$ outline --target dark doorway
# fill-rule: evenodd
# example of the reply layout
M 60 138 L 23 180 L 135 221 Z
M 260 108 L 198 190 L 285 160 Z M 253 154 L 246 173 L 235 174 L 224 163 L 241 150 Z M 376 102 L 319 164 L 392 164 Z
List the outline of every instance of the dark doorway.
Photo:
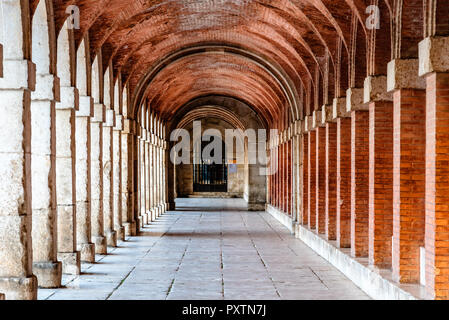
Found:
M 225 148 L 225 142 L 222 143 L 222 148 L 221 163 L 217 163 L 213 160 L 208 158 L 203 158 L 203 149 L 210 143 L 203 141 L 201 147 L 201 155 L 200 164 L 194 164 L 193 169 L 193 173 L 194 179 L 193 186 L 194 192 L 227 192 L 228 178 L 228 170 L 225 158 L 226 153 Z M 213 149 L 211 156 L 214 157 L 215 155 Z

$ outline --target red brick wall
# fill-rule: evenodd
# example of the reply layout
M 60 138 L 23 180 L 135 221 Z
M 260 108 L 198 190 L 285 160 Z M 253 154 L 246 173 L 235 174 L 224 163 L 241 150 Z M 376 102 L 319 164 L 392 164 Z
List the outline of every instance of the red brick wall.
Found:
M 329 240 L 336 240 L 336 229 L 337 207 L 337 123 L 326 123 L 326 197 L 326 235 Z
M 351 149 L 351 254 L 356 257 L 361 257 L 368 256 L 368 252 L 369 204 L 368 202 L 369 198 L 369 112 L 365 111 L 352 111 L 351 116 L 351 142 L 352 140 Z
M 351 243 L 350 238 L 351 212 L 351 118 L 339 118 L 337 121 L 337 202 L 337 242 L 340 247 L 345 248 L 349 248 Z
M 292 215 L 292 202 L 293 197 L 292 192 L 292 162 L 293 164 L 292 157 L 292 142 L 291 140 L 287 142 L 287 171 L 286 169 L 288 182 L 287 187 L 287 212 L 291 217 Z
M 426 202 L 425 206 L 426 212 L 425 244 L 426 248 L 426 285 L 429 298 L 444 299 L 449 299 L 449 183 L 449 74 L 432 74 L 427 77 L 427 95 L 426 128 L 427 139 L 426 156 Z
M 308 149 L 309 153 L 309 160 L 308 158 L 309 163 L 308 168 L 309 166 L 309 177 L 308 181 L 309 185 L 309 193 L 308 212 L 309 216 L 308 220 L 310 229 L 315 229 L 316 227 L 316 167 L 316 133 L 316 131 L 309 132 L 309 145 Z
M 309 163 L 308 159 L 309 155 L 308 149 L 309 150 L 308 146 L 309 142 L 308 133 L 304 133 L 302 137 L 302 146 L 303 150 L 302 157 L 303 157 L 302 166 L 303 173 L 302 175 L 303 179 L 302 190 L 303 197 L 302 202 L 302 225 L 308 225 L 308 218 L 309 212 L 308 214 L 309 198 L 309 185 L 308 181 L 309 177 Z
M 369 142 L 369 217 L 369 259 L 370 263 L 380 267 L 391 268 L 391 255 L 393 228 L 393 120 L 393 102 L 374 102 L 370 104 L 370 110 L 369 127 L 370 131 Z
M 317 231 L 321 234 L 325 234 L 326 230 L 326 127 L 318 127 L 316 130 L 316 154 L 317 158 L 316 165 L 316 211 L 316 219 Z
M 398 281 L 405 283 L 414 283 L 419 281 L 419 248 L 424 246 L 425 208 L 424 202 L 425 194 L 425 145 L 426 141 L 425 114 L 426 92 L 422 90 L 408 90 L 402 89 L 394 92 L 394 139 L 393 166 L 394 170 L 393 189 L 393 236 L 393 277 Z

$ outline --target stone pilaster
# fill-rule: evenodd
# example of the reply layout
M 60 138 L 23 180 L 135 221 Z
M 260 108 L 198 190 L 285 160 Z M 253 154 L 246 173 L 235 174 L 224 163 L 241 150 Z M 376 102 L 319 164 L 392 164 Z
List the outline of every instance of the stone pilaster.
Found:
M 3 74 L 4 78 L 0 78 L 0 107 L 2 111 L 0 119 L 0 126 L 9 130 L 3 130 L 0 136 L 0 175 L 2 179 L 0 186 L 0 292 L 4 293 L 7 300 L 37 299 L 37 280 L 32 271 L 31 183 L 31 125 L 30 112 L 31 92 L 34 88 L 35 80 L 35 65 L 27 60 L 11 60 L 6 54 L 3 61 Z M 14 6 L 7 3 L 8 13 L 20 16 L 20 5 Z
M 91 202 L 90 158 L 91 148 L 90 135 L 91 127 L 90 118 L 94 115 L 93 102 L 92 98 L 88 96 L 80 96 L 79 101 L 79 110 L 76 111 L 76 137 L 75 141 L 76 149 L 76 209 L 77 207 L 76 216 L 77 249 L 81 254 L 81 261 L 91 263 L 95 263 L 95 245 L 92 241 Z
M 113 195 L 114 217 L 114 229 L 117 233 L 117 239 L 123 241 L 125 240 L 125 231 L 123 226 L 122 211 L 122 194 L 121 190 L 122 186 L 122 165 L 121 167 L 122 159 L 122 155 L 121 151 L 122 143 L 121 144 L 122 136 L 121 132 L 123 129 L 123 117 L 120 115 L 116 115 L 115 125 L 113 128 L 113 142 L 112 140 L 113 148 L 112 146 L 113 154 L 112 158 L 113 160 Z
M 32 93 L 31 110 L 31 163 L 33 196 L 32 197 L 32 212 L 33 262 L 33 273 L 37 276 L 40 287 L 49 288 L 61 287 L 62 265 L 57 258 L 58 247 L 57 243 L 58 233 L 57 229 L 56 192 L 56 121 L 55 111 L 56 97 L 55 93 L 59 90 L 59 79 L 51 74 L 37 74 L 36 90 Z
M 104 225 L 104 229 L 107 245 L 111 247 L 117 247 L 117 233 L 114 228 L 114 216 L 113 187 L 113 152 L 112 135 L 115 118 L 115 114 L 113 110 L 106 109 L 105 120 L 102 125 L 102 161 L 103 175 L 102 173 L 103 181 L 103 205 Z
M 134 219 L 134 208 L 133 171 L 133 142 L 134 122 L 129 119 L 124 119 L 124 129 L 122 132 L 122 220 L 125 231 L 125 236 L 135 236 L 137 231 L 136 227 L 136 223 Z
M 57 206 L 58 246 L 58 258 L 62 263 L 62 267 L 63 273 L 68 274 L 77 275 L 81 273 L 80 253 L 77 249 L 76 228 L 76 216 L 77 212 L 76 201 L 76 171 L 75 167 L 76 159 L 76 150 L 75 145 L 76 131 L 75 110 L 79 108 L 79 99 L 78 90 L 73 87 L 61 87 L 61 102 L 56 104 L 56 130 L 57 134 L 56 143 L 56 184 Z
M 104 227 L 103 196 L 103 160 L 102 156 L 103 152 L 103 123 L 105 120 L 105 108 L 103 104 L 94 104 L 94 117 L 91 117 L 90 130 L 90 141 L 91 145 L 90 160 L 91 202 L 92 239 L 95 245 L 95 252 L 98 254 L 107 254 L 107 241 L 105 236 Z

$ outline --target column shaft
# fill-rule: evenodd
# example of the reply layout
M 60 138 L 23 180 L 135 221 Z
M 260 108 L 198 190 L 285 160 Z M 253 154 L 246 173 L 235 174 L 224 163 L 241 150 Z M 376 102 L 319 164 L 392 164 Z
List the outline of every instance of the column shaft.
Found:
M 76 128 L 75 117 L 75 111 L 73 107 L 65 108 L 59 105 L 56 111 L 56 130 L 57 134 L 56 157 L 56 181 L 57 205 L 58 237 L 58 258 L 62 263 L 62 267 L 63 273 L 77 275 L 81 273 L 80 257 L 80 253 L 77 249 L 76 230 L 76 176 L 75 165 L 76 161 L 75 146 L 75 132 Z
M 104 223 L 104 227 L 107 245 L 113 247 L 117 247 L 117 233 L 114 229 L 114 213 L 113 190 L 113 164 L 112 133 L 112 118 L 111 121 L 102 125 L 102 158 L 103 174 L 102 172 L 103 180 L 103 205 Z M 111 110 L 106 111 L 111 114 Z
M 426 94 L 425 90 L 407 89 L 399 89 L 394 92 L 394 121 L 393 186 L 393 275 L 396 281 L 408 283 L 420 281 L 420 247 L 424 247 L 425 213 L 425 163 L 426 133 L 425 120 Z
M 325 211 L 326 221 L 325 225 L 327 240 L 336 240 L 336 229 L 337 207 L 337 124 L 332 122 L 326 122 L 326 169 L 325 167 L 326 176 L 325 182 L 326 186 L 326 193 L 325 198 L 326 202 Z
M 326 127 L 318 127 L 316 130 L 316 219 L 317 233 L 322 234 L 326 233 Z
M 57 241 L 58 234 L 57 230 L 56 195 L 56 160 L 55 155 L 56 139 L 55 116 L 55 102 L 48 100 L 35 100 L 31 102 L 31 153 L 32 189 L 33 193 L 32 200 L 32 222 L 33 226 L 32 230 L 33 244 L 33 273 L 37 276 L 40 287 L 49 288 L 56 288 L 61 286 L 62 269 L 62 265 L 57 259 L 57 254 L 58 250 Z
M 309 134 L 309 142 L 308 140 L 309 146 L 308 145 L 309 157 L 308 159 L 309 163 L 308 165 L 309 169 L 309 177 L 308 181 L 309 185 L 309 194 L 308 211 L 309 217 L 308 216 L 309 229 L 316 229 L 316 197 L 317 193 L 316 188 L 317 188 L 316 183 L 316 162 L 317 158 L 316 153 L 316 138 L 317 136 L 315 131 L 311 131 Z
M 370 263 L 380 267 L 387 268 L 391 267 L 392 246 L 393 204 L 393 102 L 370 102 L 370 135 L 369 166 L 370 170 L 369 175 L 369 259 Z
M 303 176 L 302 185 L 302 194 L 303 198 L 302 205 L 302 218 L 301 225 L 308 225 L 309 209 L 309 196 L 310 198 L 309 189 L 309 159 L 308 161 L 309 155 L 309 133 L 303 133 L 302 138 L 302 147 L 303 149 L 302 153 L 303 157 L 303 163 L 302 170 L 303 168 L 302 178 Z
M 337 243 L 340 248 L 349 248 L 351 244 L 351 118 L 338 118 L 337 121 Z

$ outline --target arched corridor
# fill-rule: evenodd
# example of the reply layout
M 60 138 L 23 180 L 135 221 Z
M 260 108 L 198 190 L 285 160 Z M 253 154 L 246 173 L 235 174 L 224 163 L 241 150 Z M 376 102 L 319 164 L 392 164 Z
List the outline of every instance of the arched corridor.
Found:
M 449 7 L 446 0 L 180 0 L 172 1 L 128 0 L 0 0 L 0 295 L 0 300 L 168 298 L 245 299 L 251 287 L 258 287 L 256 299 L 449 299 Z M 199 267 L 204 291 L 190 290 Z

